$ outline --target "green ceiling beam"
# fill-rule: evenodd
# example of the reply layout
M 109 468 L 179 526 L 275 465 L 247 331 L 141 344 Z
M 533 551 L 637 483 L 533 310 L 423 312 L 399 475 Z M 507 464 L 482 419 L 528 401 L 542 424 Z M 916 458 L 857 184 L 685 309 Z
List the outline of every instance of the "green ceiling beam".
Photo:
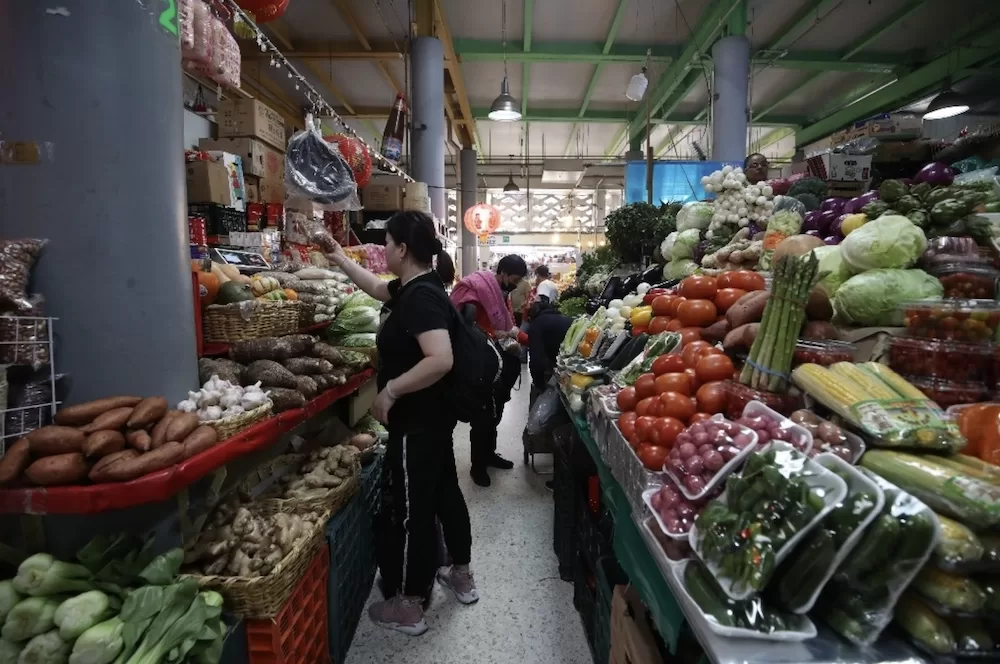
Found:
M 647 49 L 652 49 L 651 62 L 669 62 L 676 51 L 675 47 L 659 46 L 648 47 L 644 45 L 628 44 L 616 44 L 605 54 L 603 42 L 591 41 L 557 41 L 553 42 L 533 41 L 530 52 L 523 52 L 522 42 L 508 42 L 508 61 L 550 62 L 583 62 L 587 63 L 610 62 L 644 62 Z M 455 51 L 463 62 L 476 61 L 503 60 L 503 46 L 501 41 L 470 39 L 454 39 Z
M 652 113 L 657 114 L 662 106 L 678 88 L 682 86 L 693 63 L 700 62 L 700 55 L 708 50 L 720 32 L 730 12 L 735 10 L 742 0 L 711 0 L 691 34 L 686 46 L 677 58 L 660 77 L 654 90 L 648 91 L 647 103 L 651 105 Z M 644 123 L 641 118 L 635 118 L 629 124 L 628 137 L 636 136 L 642 129 Z
M 525 54 L 531 52 L 532 36 L 533 12 L 534 0 L 524 0 L 524 5 L 523 10 L 524 16 L 522 50 Z M 521 112 L 522 116 L 527 115 L 527 107 L 530 83 L 530 61 L 526 60 L 522 66 L 522 79 Z
M 623 124 L 619 131 L 614 136 L 605 151 L 605 156 L 610 157 L 615 155 L 620 151 L 619 147 L 627 129 L 627 124 Z
M 771 43 L 770 49 L 779 49 L 788 47 L 817 24 L 818 20 L 824 17 L 843 0 L 809 0 L 809 2 L 781 27 Z
M 851 123 L 881 112 L 899 107 L 941 86 L 950 79 L 954 81 L 969 75 L 972 71 L 964 71 L 1000 55 L 1000 27 L 995 27 L 972 38 L 971 42 L 926 64 L 865 98 L 835 112 L 796 133 L 796 145 L 806 145 L 832 133 Z M 960 76 L 956 77 L 954 72 L 960 72 Z
M 758 138 L 750 144 L 749 153 L 755 153 L 795 133 L 795 129 L 790 127 L 772 129 Z
M 603 123 L 619 123 L 626 122 L 631 114 L 621 110 L 589 110 L 581 117 L 576 107 L 565 107 L 561 108 L 533 108 L 528 115 L 521 119 L 525 122 L 560 122 L 567 123 L 580 122 Z M 701 124 L 705 115 L 691 113 L 674 113 L 668 119 L 658 116 L 652 117 L 652 124 Z M 777 116 L 768 119 L 767 126 L 800 126 L 806 118 L 798 116 Z M 475 107 L 471 110 L 476 120 L 488 119 L 489 107 Z M 639 124 L 644 128 L 646 120 L 643 113 Z
M 810 113 L 809 120 L 817 120 L 855 103 L 859 100 L 894 82 L 899 77 L 891 76 L 881 76 L 870 79 L 835 98 L 828 100 L 814 112 Z
M 871 29 L 846 49 L 842 57 L 846 60 L 853 57 L 869 46 L 910 16 L 928 2 L 925 0 L 910 0 L 909 2 L 892 14 L 885 20 Z
M 798 52 L 768 49 L 759 51 L 755 54 L 753 65 L 755 69 L 769 68 L 808 71 L 840 71 L 882 73 L 892 72 L 898 67 L 909 63 L 913 60 L 905 54 L 890 54 L 882 53 L 857 56 L 851 59 L 841 59 L 839 52 L 817 51 Z

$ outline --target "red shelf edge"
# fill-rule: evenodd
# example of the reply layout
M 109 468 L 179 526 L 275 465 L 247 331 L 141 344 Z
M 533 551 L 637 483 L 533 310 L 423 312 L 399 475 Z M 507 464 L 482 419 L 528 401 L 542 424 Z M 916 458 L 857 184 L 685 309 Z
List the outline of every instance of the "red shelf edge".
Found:
M 305 404 L 303 408 L 284 411 L 256 424 L 234 436 L 193 457 L 173 466 L 127 482 L 76 486 L 0 489 L 0 513 L 44 515 L 49 514 L 91 514 L 167 500 L 186 487 L 239 456 L 255 451 L 275 442 L 278 436 L 289 431 L 339 400 L 354 393 L 374 376 L 374 370 L 369 369 L 352 377 L 345 385 L 325 391 Z

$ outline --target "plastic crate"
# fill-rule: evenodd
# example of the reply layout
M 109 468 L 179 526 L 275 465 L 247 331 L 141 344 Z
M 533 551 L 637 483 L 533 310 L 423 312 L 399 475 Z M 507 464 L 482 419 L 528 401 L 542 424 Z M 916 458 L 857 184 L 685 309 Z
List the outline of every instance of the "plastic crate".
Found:
M 328 662 L 329 652 L 327 641 L 327 584 L 330 566 L 329 550 L 324 545 L 314 558 L 277 615 L 270 619 L 249 619 L 245 621 L 249 664 L 317 664 Z
M 364 572 L 367 576 L 367 585 L 371 585 L 374 579 L 377 568 L 375 532 L 375 525 L 381 508 L 382 482 L 382 477 L 384 458 L 384 452 L 379 449 L 370 463 L 362 468 L 360 489 L 359 494 L 365 515 L 361 528 L 361 543 L 364 548 L 363 552 L 365 561 Z
M 334 664 L 340 664 L 344 661 L 371 590 L 374 575 L 369 572 L 368 555 L 374 556 L 373 546 L 369 555 L 364 539 L 368 515 L 360 495 L 356 495 L 328 524 L 326 532 L 330 553 L 328 590 L 329 606 L 329 653 Z
M 594 644 L 594 658 L 595 664 L 606 664 L 609 659 L 611 640 L 611 608 L 614 589 L 616 585 L 628 585 L 629 579 L 612 555 L 608 555 L 598 560 L 597 569 L 597 589 Z
M 567 459 L 557 447 L 556 449 L 553 478 L 554 488 L 553 495 L 554 503 L 553 540 L 554 550 L 557 557 L 560 577 L 565 581 L 573 580 L 573 565 L 577 552 L 577 506 L 580 496 L 574 482 L 573 474 Z
M 580 495 L 577 512 L 577 531 L 578 549 L 589 570 L 596 571 L 599 559 L 612 553 L 611 542 L 611 529 L 609 523 L 610 518 L 603 512 L 599 517 L 593 514 L 584 498 Z
M 247 216 L 246 212 L 218 204 L 212 203 L 193 203 L 188 205 L 188 215 L 203 217 L 206 222 L 206 229 L 209 236 L 227 235 L 233 232 L 245 232 L 247 228 Z
M 595 576 L 588 570 L 585 562 L 581 556 L 576 556 L 573 575 L 574 590 L 573 603 L 580 615 L 589 646 L 593 656 L 595 645 L 595 631 L 597 595 L 597 582 Z

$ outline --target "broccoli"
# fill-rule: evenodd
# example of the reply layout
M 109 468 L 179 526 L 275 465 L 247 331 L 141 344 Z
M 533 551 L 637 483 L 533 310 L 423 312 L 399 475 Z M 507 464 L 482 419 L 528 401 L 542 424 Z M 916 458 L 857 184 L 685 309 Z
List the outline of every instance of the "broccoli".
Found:
M 799 180 L 792 184 L 789 190 L 788 195 L 797 197 L 799 194 L 806 193 L 813 194 L 818 200 L 827 197 L 828 187 L 825 181 L 821 179 L 813 177 L 807 177 Z
M 805 206 L 806 211 L 812 211 L 817 209 L 820 204 L 819 198 L 811 193 L 805 192 L 792 196 Z

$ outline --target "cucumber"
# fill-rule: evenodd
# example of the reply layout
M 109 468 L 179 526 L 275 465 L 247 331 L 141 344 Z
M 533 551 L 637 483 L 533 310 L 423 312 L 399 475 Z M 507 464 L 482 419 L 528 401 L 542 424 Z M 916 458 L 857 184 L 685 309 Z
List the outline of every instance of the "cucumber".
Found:
M 906 591 L 900 599 L 895 608 L 894 616 L 897 623 L 916 641 L 929 650 L 937 654 L 950 654 L 955 650 L 956 646 L 954 635 L 947 623 L 936 615 L 911 591 Z
M 634 356 L 632 352 L 636 344 L 640 342 L 640 337 L 633 337 L 625 342 L 612 360 L 608 368 L 613 371 L 621 370 Z
M 884 552 L 894 550 L 901 528 L 900 523 L 888 513 L 884 513 L 871 524 L 845 566 L 845 569 L 851 577 L 859 577 L 886 560 Z
M 700 609 L 707 615 L 715 619 L 721 626 L 736 627 L 732 614 L 720 598 L 718 591 L 713 588 L 712 583 L 699 563 L 692 561 L 687 564 L 684 574 L 684 584 L 686 589 Z
M 951 618 L 948 622 L 953 632 L 958 652 L 991 652 L 994 648 L 994 643 L 981 620 L 974 618 Z
M 979 561 L 983 556 L 985 548 L 978 537 L 969 529 L 961 523 L 940 515 L 936 514 L 940 529 L 940 536 L 934 551 L 935 559 L 947 566 L 959 565 Z
M 842 504 L 837 506 L 830 514 L 828 519 L 824 522 L 832 532 L 837 547 L 842 546 L 859 525 L 871 512 L 877 499 L 873 494 L 861 491 L 847 497 Z
M 836 554 L 833 535 L 827 529 L 820 529 L 806 545 L 797 549 L 793 558 L 783 566 L 785 571 L 778 584 L 778 595 L 784 605 L 792 611 L 805 605 L 816 590 L 817 585 L 822 581 Z
M 915 514 L 911 514 L 903 517 L 897 546 L 893 552 L 893 560 L 900 562 L 906 561 L 917 562 L 923 559 L 927 552 L 935 543 L 936 531 L 935 523 L 931 512 L 923 511 Z
M 868 632 L 868 628 L 860 623 L 847 613 L 839 609 L 832 606 L 826 606 L 823 612 L 823 616 L 827 623 L 837 632 L 850 640 L 857 642 L 865 642 Z

